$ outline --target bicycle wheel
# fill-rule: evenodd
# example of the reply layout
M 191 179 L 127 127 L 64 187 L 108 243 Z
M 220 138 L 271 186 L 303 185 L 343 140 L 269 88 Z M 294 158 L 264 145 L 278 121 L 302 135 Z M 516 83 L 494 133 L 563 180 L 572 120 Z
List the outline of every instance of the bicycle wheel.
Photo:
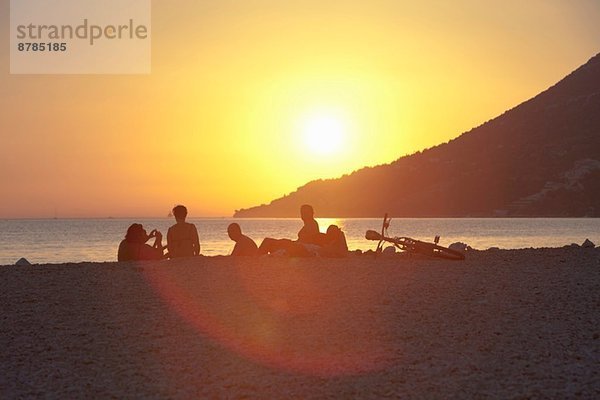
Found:
M 451 260 L 465 260 L 465 255 L 458 251 L 447 248 L 437 245 L 433 245 L 433 247 L 430 254 L 435 257 Z
M 412 239 L 408 238 L 403 238 L 408 245 L 408 250 L 412 252 L 418 253 L 423 255 L 451 260 L 464 260 L 465 258 L 464 254 L 460 252 L 441 246 L 435 244 Z

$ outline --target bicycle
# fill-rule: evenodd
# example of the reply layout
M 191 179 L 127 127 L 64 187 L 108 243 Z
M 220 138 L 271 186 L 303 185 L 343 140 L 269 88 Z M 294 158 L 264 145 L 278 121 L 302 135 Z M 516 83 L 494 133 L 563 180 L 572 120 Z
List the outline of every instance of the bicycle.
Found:
M 401 251 L 411 254 L 421 254 L 426 256 L 442 258 L 450 260 L 464 260 L 465 256 L 463 253 L 438 245 L 439 240 L 439 236 L 435 236 L 434 243 L 430 243 L 406 237 L 388 237 L 387 233 L 391 220 L 386 212 L 384 217 L 382 226 L 381 233 L 373 230 L 367 230 L 365 237 L 369 240 L 375 241 L 379 241 L 377 247 L 376 254 L 383 252 L 383 243 L 387 242 L 392 244 Z

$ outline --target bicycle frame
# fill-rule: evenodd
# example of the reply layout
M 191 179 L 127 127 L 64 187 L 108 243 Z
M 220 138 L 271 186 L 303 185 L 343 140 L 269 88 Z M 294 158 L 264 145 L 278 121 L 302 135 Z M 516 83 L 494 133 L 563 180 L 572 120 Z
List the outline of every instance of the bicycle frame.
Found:
M 383 252 L 383 243 L 390 243 L 400 250 L 409 253 L 417 253 L 429 256 L 437 257 L 454 260 L 464 260 L 465 258 L 464 254 L 460 252 L 443 247 L 438 245 L 439 236 L 435 237 L 434 243 L 425 242 L 407 237 L 388 237 L 387 233 L 391 220 L 386 212 L 382 226 L 381 233 L 371 230 L 367 230 L 365 237 L 369 240 L 378 240 L 378 244 L 376 250 L 376 254 Z

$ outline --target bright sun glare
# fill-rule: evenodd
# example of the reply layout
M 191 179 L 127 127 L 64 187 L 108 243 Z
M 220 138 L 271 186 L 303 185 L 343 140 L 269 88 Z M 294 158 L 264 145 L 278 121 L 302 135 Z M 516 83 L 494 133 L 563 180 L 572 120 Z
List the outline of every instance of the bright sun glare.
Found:
M 319 114 L 315 114 L 307 118 L 304 123 L 303 130 L 303 137 L 306 145 L 314 154 L 326 155 L 340 152 L 343 147 L 346 134 L 346 128 L 342 120 L 331 115 Z

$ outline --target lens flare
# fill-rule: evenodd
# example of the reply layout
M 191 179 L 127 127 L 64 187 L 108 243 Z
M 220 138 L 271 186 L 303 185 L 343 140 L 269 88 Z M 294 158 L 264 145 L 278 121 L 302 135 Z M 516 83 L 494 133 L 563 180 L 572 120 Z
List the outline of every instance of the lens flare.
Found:
M 373 335 L 374 329 L 382 329 L 375 316 L 367 311 L 375 304 L 379 291 L 355 279 L 355 283 L 362 283 L 362 289 L 358 290 L 340 274 L 333 277 L 334 287 L 324 282 L 322 269 L 307 260 L 286 259 L 236 263 L 227 257 L 222 263 L 209 269 L 196 266 L 165 268 L 145 268 L 145 277 L 167 303 L 184 319 L 200 333 L 208 336 L 228 349 L 251 360 L 278 369 L 315 376 L 357 375 L 386 367 L 390 354 L 380 335 Z M 357 321 L 355 317 L 356 312 L 374 319 Z M 353 299 L 350 305 L 344 299 Z

